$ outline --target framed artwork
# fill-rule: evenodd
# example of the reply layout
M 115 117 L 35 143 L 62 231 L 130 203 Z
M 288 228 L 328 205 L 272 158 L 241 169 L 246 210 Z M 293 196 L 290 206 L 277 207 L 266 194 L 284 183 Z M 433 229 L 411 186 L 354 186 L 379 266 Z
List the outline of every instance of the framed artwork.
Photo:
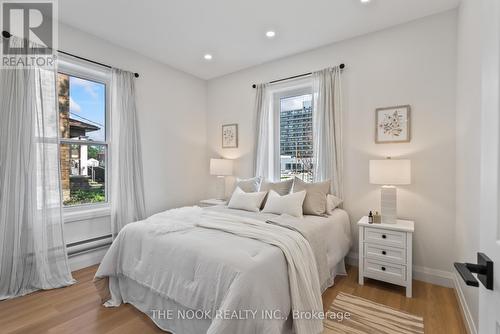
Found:
M 222 125 L 222 148 L 237 148 L 238 146 L 238 124 L 224 124 L 226 125 Z
M 410 105 L 399 106 L 382 108 L 377 108 L 375 118 L 376 122 L 375 127 L 375 143 L 388 143 L 409 142 L 411 138 L 411 110 Z

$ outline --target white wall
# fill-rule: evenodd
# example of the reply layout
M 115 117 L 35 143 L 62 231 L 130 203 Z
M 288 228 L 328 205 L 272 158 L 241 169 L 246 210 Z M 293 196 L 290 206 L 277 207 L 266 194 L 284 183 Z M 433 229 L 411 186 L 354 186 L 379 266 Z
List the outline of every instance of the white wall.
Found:
M 136 97 L 141 138 L 145 186 L 146 208 L 148 215 L 177 206 L 194 204 L 203 197 L 207 188 L 208 166 L 206 142 L 206 81 L 202 80 L 131 51 L 117 46 L 91 35 L 62 24 L 59 29 L 59 49 L 84 57 L 127 70 L 137 72 L 141 75 L 136 81 Z M 64 224 L 67 243 L 98 236 L 109 233 L 109 225 L 107 217 L 93 218 Z
M 455 244 L 455 261 L 476 263 L 476 253 L 479 249 L 479 237 L 480 155 L 481 150 L 480 143 L 481 75 L 480 67 L 481 61 L 481 30 L 481 6 L 477 1 L 467 0 L 462 2 L 458 17 L 458 45 L 457 76 L 456 113 L 456 217 Z M 465 311 L 467 320 L 472 322 L 474 328 L 478 323 L 478 288 L 466 286 L 461 279 L 457 279 L 458 285 L 458 294 L 462 293 L 466 307 Z
M 137 81 L 137 100 L 142 140 L 147 210 L 149 214 L 173 207 L 190 204 L 204 197 L 207 188 L 214 193 L 214 181 L 207 183 L 208 158 L 219 156 L 236 159 L 237 176 L 251 176 L 253 160 L 253 113 L 254 93 L 251 84 L 311 71 L 344 62 L 348 66 L 344 72 L 345 140 L 345 182 L 346 208 L 350 214 L 356 236 L 355 222 L 370 209 L 379 208 L 379 189 L 368 183 L 368 160 L 388 155 L 412 159 L 413 168 L 413 185 L 399 188 L 399 216 L 415 219 L 414 263 L 419 267 L 431 268 L 430 273 L 447 276 L 453 261 L 473 261 L 478 248 L 479 144 L 480 74 L 476 66 L 480 61 L 478 36 L 480 23 L 478 6 L 466 0 L 458 12 L 458 60 L 457 55 L 457 13 L 452 11 L 268 63 L 216 79 L 208 81 L 208 100 L 206 82 L 67 26 L 60 27 L 60 49 L 139 73 L 140 77 Z M 374 108 L 407 103 L 412 106 L 413 138 L 410 144 L 374 144 Z M 66 241 L 72 242 L 109 233 L 109 219 L 98 215 L 94 218 L 85 217 L 65 225 Z M 478 322 L 478 289 L 468 287 L 457 280 L 472 326 Z M 239 124 L 239 149 L 221 149 L 221 124 L 234 122 Z M 74 269 L 97 262 L 104 253 L 98 250 L 89 257 L 82 256 L 72 261 Z
M 379 209 L 379 187 L 368 183 L 368 163 L 370 159 L 390 156 L 412 159 L 413 184 L 399 189 L 399 216 L 413 219 L 417 222 L 414 238 L 414 264 L 419 267 L 419 273 L 431 273 L 438 277 L 443 276 L 449 285 L 452 270 L 455 215 L 455 124 L 456 24 L 457 14 L 455 10 L 389 29 L 355 38 L 258 66 L 209 81 L 208 86 L 208 135 L 209 157 L 220 156 L 238 159 L 236 169 L 238 176 L 248 176 L 252 175 L 254 133 L 253 128 L 254 91 L 250 85 L 343 63 L 347 64 L 343 75 L 345 143 L 345 207 L 350 214 L 354 234 L 357 240 L 356 221 L 371 209 Z M 412 108 L 412 139 L 410 143 L 398 144 L 374 144 L 374 108 L 409 103 Z M 238 149 L 221 149 L 221 125 L 225 123 L 239 123 L 240 134 Z

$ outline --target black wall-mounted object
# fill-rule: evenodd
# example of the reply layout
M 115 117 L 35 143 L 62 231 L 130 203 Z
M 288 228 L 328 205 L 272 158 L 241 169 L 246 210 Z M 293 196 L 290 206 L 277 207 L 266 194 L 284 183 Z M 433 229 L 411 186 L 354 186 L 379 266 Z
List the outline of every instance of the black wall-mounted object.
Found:
M 302 77 L 311 75 L 312 73 L 313 72 L 309 72 L 307 73 L 301 74 L 288 77 L 280 79 L 274 80 L 267 83 L 271 84 L 276 83 L 283 81 L 289 80 Z M 342 71 L 345 67 L 345 64 L 343 63 L 342 62 L 339 66 L 339 67 Z M 258 85 L 254 84 L 253 83 L 252 88 L 256 88 L 257 86 Z
M 477 287 L 479 286 L 479 283 L 472 273 L 476 273 L 479 280 L 488 290 L 493 290 L 493 261 L 483 253 L 477 253 L 477 264 L 465 263 L 454 263 L 454 265 L 460 275 L 467 285 Z
M 101 66 L 108 68 L 113 68 L 112 66 L 83 57 L 67 52 L 59 50 L 56 51 L 59 53 L 61 53 L 78 59 L 95 64 Z M 7 39 L 8 39 L 13 35 L 9 32 L 4 30 L 3 32 L 2 30 L 2 36 Z M 134 73 L 134 77 L 138 78 L 139 76 L 139 74 L 138 73 Z

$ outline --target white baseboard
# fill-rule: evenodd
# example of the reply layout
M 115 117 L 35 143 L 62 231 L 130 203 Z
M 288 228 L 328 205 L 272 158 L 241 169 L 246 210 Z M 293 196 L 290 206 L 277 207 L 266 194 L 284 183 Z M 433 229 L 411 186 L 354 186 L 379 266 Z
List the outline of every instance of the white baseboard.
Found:
M 413 277 L 414 279 L 441 286 L 452 288 L 454 287 L 454 277 L 452 272 L 434 269 L 426 267 L 417 266 L 413 265 Z
M 81 269 L 98 264 L 99 264 L 107 251 L 109 246 L 94 250 L 83 253 L 77 254 L 68 258 L 68 260 L 71 271 L 75 271 Z
M 477 334 L 478 332 L 470 311 L 460 284 L 460 279 L 457 273 L 455 273 L 454 276 L 454 284 L 455 292 L 461 308 L 463 316 L 465 320 L 467 330 L 469 334 Z
M 423 281 L 429 283 L 446 287 L 451 288 L 455 287 L 454 280 L 454 273 L 440 270 L 438 270 L 426 267 L 417 266 L 413 265 L 413 279 Z M 346 262 L 350 265 L 358 267 L 358 253 L 350 252 L 346 258 Z

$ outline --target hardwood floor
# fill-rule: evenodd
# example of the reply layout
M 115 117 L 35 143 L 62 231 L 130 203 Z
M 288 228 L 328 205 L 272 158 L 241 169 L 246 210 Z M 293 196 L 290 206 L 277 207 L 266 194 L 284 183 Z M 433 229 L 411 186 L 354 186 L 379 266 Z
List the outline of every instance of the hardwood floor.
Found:
M 40 291 L 20 298 L 0 302 L 0 333 L 115 333 L 165 333 L 158 329 L 148 317 L 130 305 L 123 305 L 118 308 L 105 308 L 101 306 L 99 297 L 92 282 L 93 277 L 97 267 L 93 266 L 73 273 L 78 283 L 70 287 L 48 291 Z M 325 309 L 331 304 L 337 294 L 341 291 L 372 300 L 376 302 L 424 317 L 425 333 L 466 333 L 460 310 L 454 291 L 450 289 L 414 280 L 413 287 L 414 298 L 409 299 L 405 297 L 404 288 L 367 279 L 365 285 L 361 286 L 357 284 L 357 267 L 349 267 L 347 277 L 338 277 L 334 286 L 326 291 L 323 296 L 323 302 Z

